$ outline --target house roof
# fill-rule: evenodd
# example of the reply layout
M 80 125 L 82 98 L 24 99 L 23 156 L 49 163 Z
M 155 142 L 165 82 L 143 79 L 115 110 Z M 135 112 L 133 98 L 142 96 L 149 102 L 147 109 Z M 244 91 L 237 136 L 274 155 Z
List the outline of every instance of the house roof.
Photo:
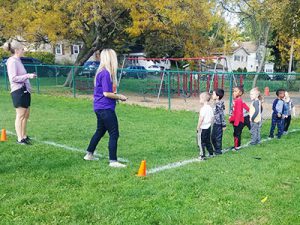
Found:
M 238 48 L 242 47 L 249 53 L 254 53 L 256 52 L 258 47 L 255 43 L 256 42 L 249 41 L 247 42 L 242 42 L 238 43 L 239 47 Z
M 244 50 L 248 56 L 249 55 L 250 55 L 248 51 L 243 47 L 240 47 L 236 48 L 233 52 L 233 54 L 237 52 L 239 50 Z

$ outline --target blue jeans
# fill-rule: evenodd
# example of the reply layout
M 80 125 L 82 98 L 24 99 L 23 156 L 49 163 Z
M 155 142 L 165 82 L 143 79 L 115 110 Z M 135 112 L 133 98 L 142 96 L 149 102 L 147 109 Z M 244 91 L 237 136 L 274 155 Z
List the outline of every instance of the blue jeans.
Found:
M 273 137 L 274 135 L 274 131 L 276 127 L 277 124 L 278 129 L 278 133 L 277 135 L 279 139 L 282 135 L 284 130 L 284 119 L 278 117 L 276 116 L 278 115 L 272 114 L 272 119 L 270 131 L 270 136 Z
M 108 146 L 109 152 L 109 158 L 112 162 L 117 160 L 117 144 L 119 136 L 118 122 L 117 117 L 115 111 L 107 109 L 102 109 L 104 110 L 99 110 L 95 111 L 97 118 L 97 128 L 95 133 L 93 136 L 87 149 L 88 153 L 89 152 L 93 154 L 99 142 L 106 132 L 107 130 L 109 134 L 109 142 Z

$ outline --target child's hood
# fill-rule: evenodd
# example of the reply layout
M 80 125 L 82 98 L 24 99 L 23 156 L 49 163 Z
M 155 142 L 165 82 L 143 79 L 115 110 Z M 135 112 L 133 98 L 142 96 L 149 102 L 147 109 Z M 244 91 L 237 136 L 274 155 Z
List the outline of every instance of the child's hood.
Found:
M 216 107 L 222 110 L 225 110 L 225 105 L 223 101 L 219 101 L 217 102 L 216 103 Z

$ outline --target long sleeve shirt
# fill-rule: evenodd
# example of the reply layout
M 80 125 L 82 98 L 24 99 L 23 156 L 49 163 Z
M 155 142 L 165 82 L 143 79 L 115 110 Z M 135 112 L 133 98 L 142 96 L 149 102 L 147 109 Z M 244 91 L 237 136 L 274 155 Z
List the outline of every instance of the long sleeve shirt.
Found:
M 14 56 L 11 56 L 7 61 L 7 71 L 10 83 L 11 92 L 12 92 L 21 88 L 24 84 L 28 92 L 31 92 L 31 86 L 29 80 L 29 75 L 26 70 L 24 66 L 21 61 L 21 59 Z
M 277 115 L 279 112 L 279 114 L 283 114 L 284 110 L 284 101 L 282 99 L 278 99 L 278 98 L 273 101 L 272 111 L 273 109 L 273 114 Z
M 214 113 L 214 120 L 215 118 L 214 122 L 215 124 L 222 125 L 222 127 L 226 127 L 225 116 L 224 112 L 225 108 L 225 106 L 223 101 L 219 101 L 214 105 L 213 109 Z
M 253 101 L 250 106 L 250 110 L 249 113 L 251 121 L 257 123 L 261 121 L 261 104 L 259 100 L 257 99 Z
M 238 126 L 240 122 L 244 123 L 244 119 L 243 112 L 244 104 L 241 98 L 239 97 L 235 99 L 233 103 L 233 111 L 231 117 L 229 119 L 230 122 L 233 123 L 234 126 Z

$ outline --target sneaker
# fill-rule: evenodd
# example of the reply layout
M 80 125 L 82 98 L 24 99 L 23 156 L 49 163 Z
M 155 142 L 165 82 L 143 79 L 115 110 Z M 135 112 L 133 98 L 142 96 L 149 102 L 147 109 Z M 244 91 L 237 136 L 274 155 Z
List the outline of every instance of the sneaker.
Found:
M 17 144 L 22 145 L 28 145 L 28 144 L 25 140 L 25 139 L 20 140 L 22 141 L 17 141 Z
M 84 160 L 91 161 L 95 161 L 100 159 L 96 157 L 92 154 L 92 153 L 88 153 L 84 156 Z
M 213 153 L 212 155 L 210 154 L 206 157 L 209 158 L 213 158 L 214 157 Z
M 28 136 L 25 138 L 25 141 L 29 142 L 33 140 Z
M 269 135 L 268 138 L 273 139 L 274 137 L 274 135 Z
M 199 156 L 198 160 L 199 159 L 201 161 L 206 160 L 206 157 L 204 156 Z
M 285 131 L 284 130 L 283 135 L 287 135 L 288 133 L 289 132 Z
M 110 167 L 119 168 L 125 168 L 126 166 L 126 165 L 121 163 L 117 161 L 112 161 L 114 162 L 110 162 L 109 165 Z

